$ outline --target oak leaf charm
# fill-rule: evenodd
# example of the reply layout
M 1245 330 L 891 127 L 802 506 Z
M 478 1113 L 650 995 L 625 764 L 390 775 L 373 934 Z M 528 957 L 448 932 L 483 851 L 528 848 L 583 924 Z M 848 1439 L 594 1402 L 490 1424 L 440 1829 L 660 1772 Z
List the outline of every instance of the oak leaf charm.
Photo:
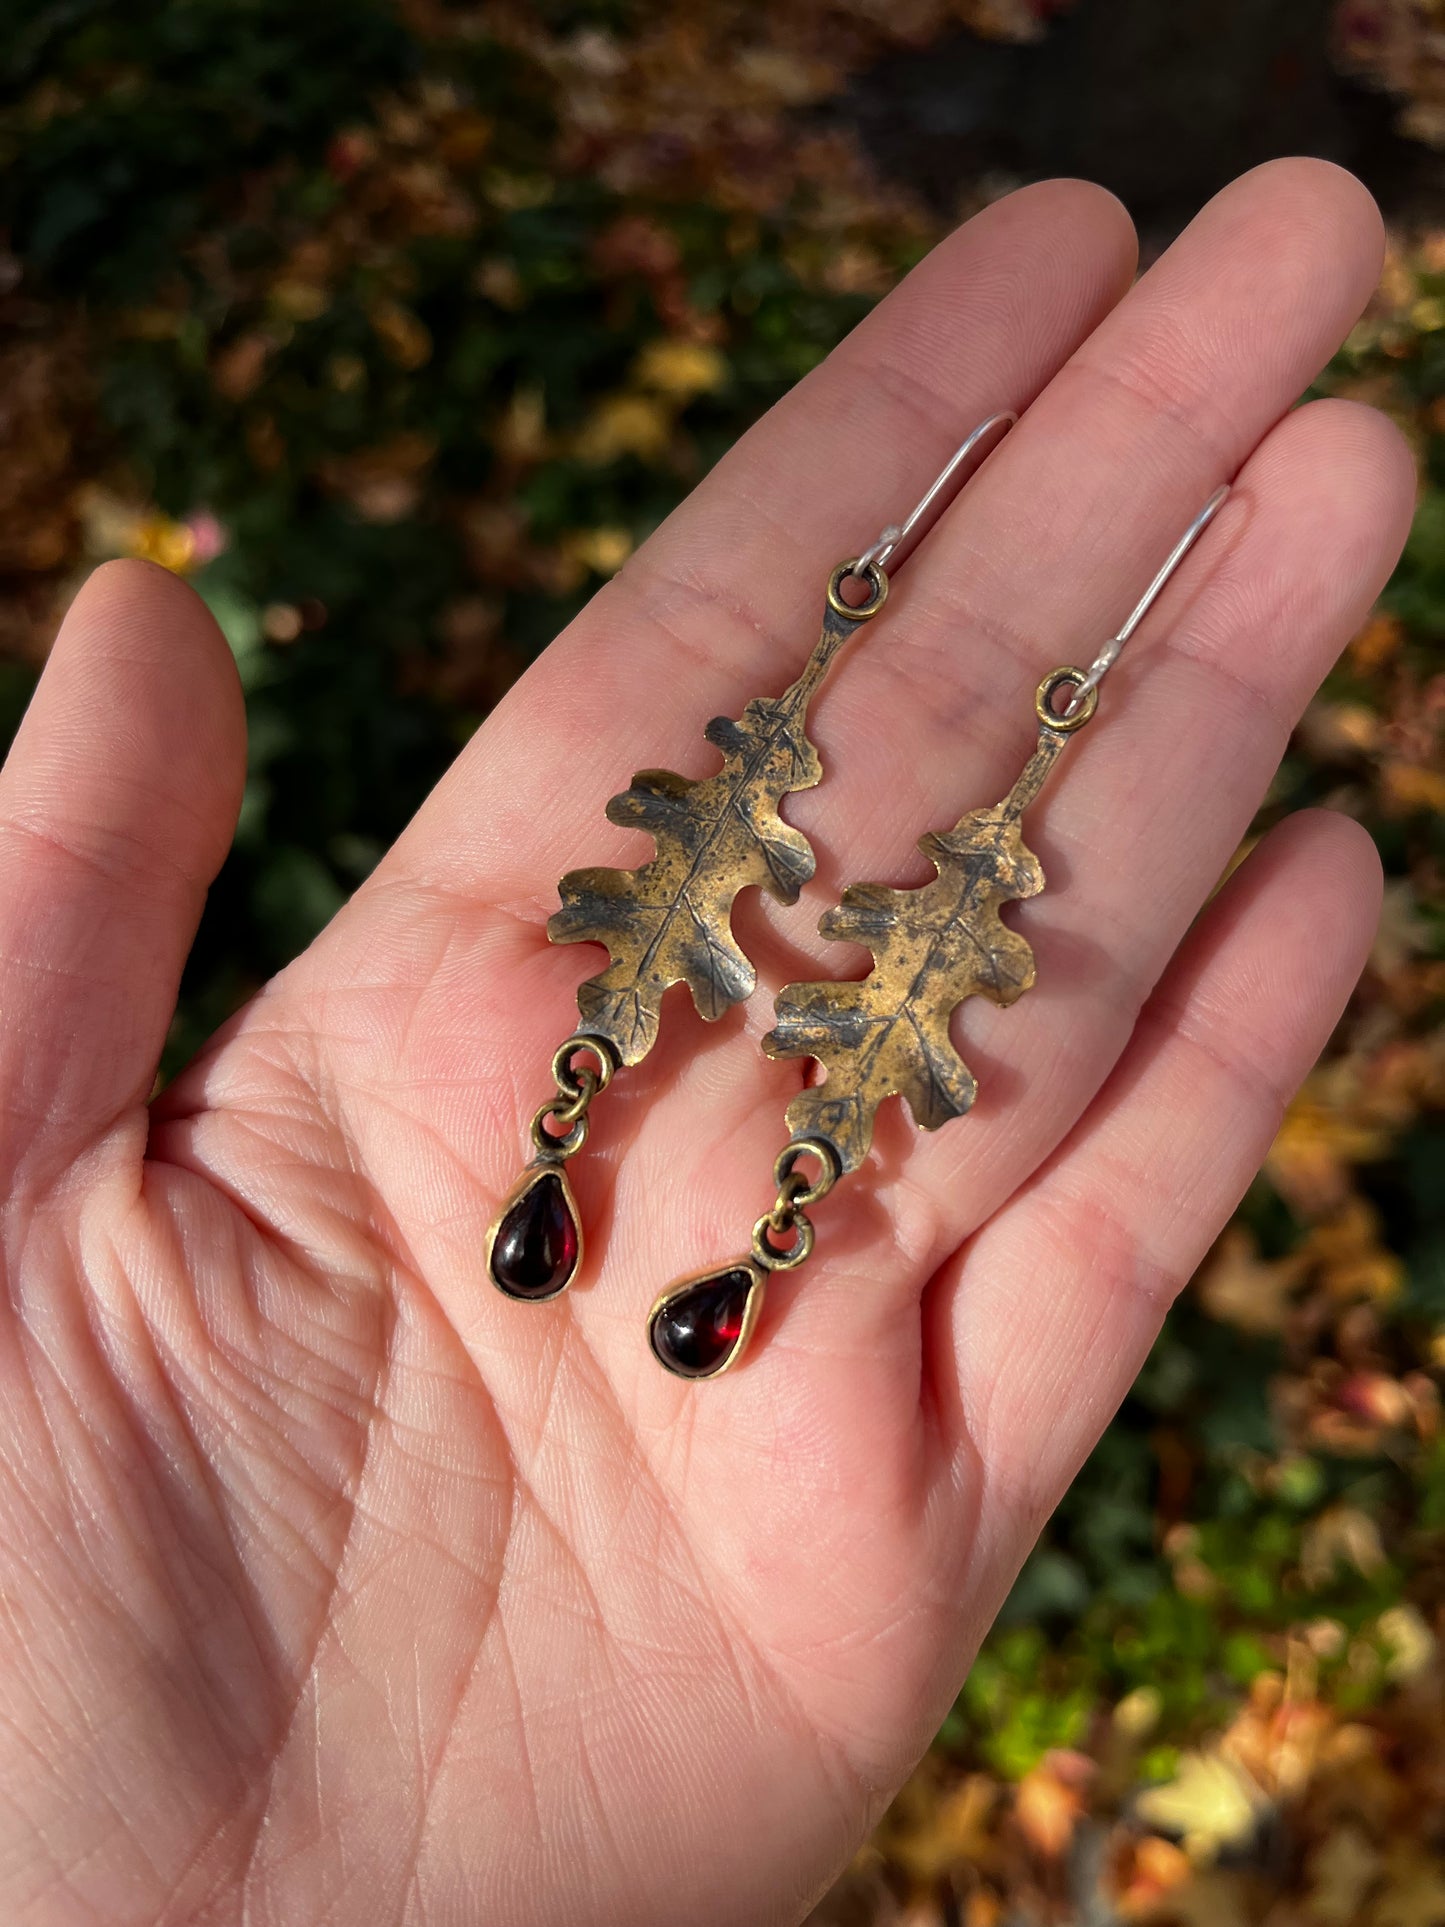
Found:
M 548 922 L 548 936 L 556 943 L 595 941 L 609 950 L 610 967 L 579 986 L 581 1030 L 606 1038 L 624 1066 L 641 1061 L 656 1040 L 663 994 L 675 983 L 687 983 L 700 1016 L 712 1022 L 753 992 L 757 973 L 732 936 L 731 907 L 740 890 L 755 885 L 790 905 L 815 870 L 811 843 L 778 814 L 782 797 L 820 782 L 822 764 L 804 729 L 808 705 L 840 644 L 857 627 L 858 617 L 829 609 L 818 644 L 801 676 L 782 696 L 754 698 L 739 721 L 717 717 L 706 727 L 706 740 L 723 753 L 722 769 L 698 781 L 661 770 L 643 770 L 606 808 L 610 822 L 647 831 L 657 846 L 653 859 L 634 871 L 599 867 L 571 871 L 560 880 L 561 907 Z
M 819 924 L 821 935 L 871 949 L 875 966 L 861 981 L 790 984 L 778 995 L 775 1026 L 762 1043 L 773 1058 L 814 1057 L 827 1069 L 826 1081 L 800 1092 L 787 1111 L 792 1136 L 824 1139 L 836 1150 L 843 1173 L 859 1168 L 870 1148 L 877 1108 L 888 1096 L 901 1095 L 918 1126 L 931 1131 L 971 1108 L 977 1084 L 949 1038 L 952 1013 L 969 996 L 982 995 L 1003 1006 L 1013 1003 L 1036 979 L 1029 942 L 1002 922 L 1000 905 L 1035 896 L 1045 888 L 1042 866 L 1023 841 L 1020 817 L 1063 739 L 1045 727 L 1033 760 L 1003 803 L 965 815 L 951 832 L 923 836 L 918 846 L 939 872 L 934 880 L 914 890 L 871 884 L 853 885 Z

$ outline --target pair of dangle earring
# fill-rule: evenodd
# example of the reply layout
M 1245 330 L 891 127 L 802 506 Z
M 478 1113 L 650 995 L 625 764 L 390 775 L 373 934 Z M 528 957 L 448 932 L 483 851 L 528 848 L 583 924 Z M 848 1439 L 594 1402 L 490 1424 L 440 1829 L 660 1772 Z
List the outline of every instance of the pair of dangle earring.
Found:
M 1003 801 L 968 813 L 948 832 L 926 834 L 918 845 L 938 874 L 918 889 L 854 884 L 819 922 L 823 937 L 859 945 L 873 952 L 872 970 L 859 981 L 818 981 L 788 985 L 777 998 L 775 1026 L 761 1046 L 774 1059 L 815 1060 L 827 1076 L 801 1091 L 785 1112 L 791 1137 L 774 1164 L 775 1202 L 756 1223 L 747 1255 L 677 1282 L 657 1299 L 649 1316 L 650 1348 L 667 1370 L 690 1379 L 717 1377 L 741 1359 L 760 1313 L 768 1276 L 801 1265 L 813 1250 L 814 1232 L 807 1210 L 867 1158 L 878 1105 L 895 1094 L 904 1099 L 917 1126 L 930 1131 L 969 1111 L 977 1083 L 950 1041 L 950 1024 L 957 1006 L 975 994 L 1009 1006 L 1036 981 L 1030 944 L 1001 920 L 1001 905 L 1035 896 L 1045 888 L 1042 866 L 1022 840 L 1021 818 L 1071 738 L 1094 718 L 1101 681 L 1230 491 L 1219 488 L 1181 538 L 1122 629 L 1105 645 L 1087 671 L 1061 666 L 1043 679 L 1035 695 L 1037 746 Z
M 704 735 L 723 756 L 722 768 L 714 776 L 694 781 L 663 770 L 643 770 L 606 808 L 610 822 L 647 831 L 656 844 L 653 859 L 637 869 L 594 868 L 571 871 L 560 882 L 561 907 L 548 923 L 548 937 L 555 943 L 595 942 L 608 949 L 610 967 L 579 986 L 579 1028 L 557 1048 L 551 1064 L 557 1094 L 540 1107 L 529 1129 L 534 1155 L 487 1231 L 486 1264 L 491 1283 L 514 1300 L 544 1301 L 560 1294 L 576 1276 L 583 1257 L 582 1227 L 565 1166 L 587 1141 L 591 1106 L 621 1068 L 638 1065 L 657 1041 L 663 995 L 674 983 L 687 983 L 700 1016 L 712 1022 L 753 993 L 757 973 L 730 930 L 732 905 L 741 890 L 755 886 L 790 905 L 816 870 L 812 846 L 778 811 L 784 797 L 819 783 L 823 766 L 806 730 L 808 707 L 844 644 L 885 606 L 892 566 L 983 443 L 1017 419 L 1003 412 L 981 423 L 955 453 L 904 524 L 887 528 L 862 556 L 839 563 L 828 579 L 821 634 L 800 676 L 781 696 L 754 698 L 740 720 L 715 718 Z M 849 584 L 865 592 L 855 603 L 844 594 Z

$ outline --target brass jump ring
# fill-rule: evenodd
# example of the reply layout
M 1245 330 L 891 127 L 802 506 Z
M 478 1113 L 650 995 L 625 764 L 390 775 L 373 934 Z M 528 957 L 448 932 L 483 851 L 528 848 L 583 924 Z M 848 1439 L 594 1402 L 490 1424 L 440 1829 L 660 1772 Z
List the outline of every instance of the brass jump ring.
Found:
M 830 576 L 827 588 L 827 601 L 834 612 L 852 621 L 865 621 L 876 615 L 883 606 L 888 594 L 888 578 L 878 564 L 860 557 L 839 563 Z M 841 596 L 841 583 L 854 574 L 868 583 L 872 593 L 869 600 L 855 607 L 847 603 Z
M 751 1249 L 752 1260 L 764 1270 L 789 1270 L 802 1264 L 811 1255 L 814 1245 L 814 1228 L 804 1212 L 796 1209 L 792 1216 L 792 1228 L 796 1235 L 792 1246 L 780 1252 L 768 1242 L 768 1232 L 774 1228 L 771 1222 L 772 1213 L 765 1213 L 754 1225 Z
M 794 1208 L 814 1201 L 814 1195 L 804 1174 L 798 1171 L 790 1171 L 779 1180 L 778 1193 L 773 1210 L 773 1216 L 789 1217 Z M 780 1231 L 786 1227 L 780 1223 L 774 1226 Z
M 1053 696 L 1065 685 L 1077 691 L 1087 683 L 1086 673 L 1073 666 L 1063 666 L 1050 673 L 1038 686 L 1036 694 L 1036 712 L 1040 721 L 1051 728 L 1064 733 L 1070 733 L 1084 726 L 1094 716 L 1098 701 L 1098 687 L 1089 687 L 1079 707 L 1072 713 L 1058 713 L 1053 706 Z
M 554 1098 L 542 1105 L 533 1117 L 530 1129 L 532 1141 L 539 1154 L 552 1158 L 568 1158 L 583 1147 L 588 1137 L 589 1121 L 584 1111 L 576 1115 L 575 1120 L 570 1120 L 570 1129 L 560 1136 L 549 1133 L 545 1127 L 547 1118 L 554 1117 L 562 1121 L 570 1107 L 561 1099 Z
M 817 1202 L 831 1190 L 838 1180 L 839 1164 L 831 1146 L 821 1139 L 803 1138 L 790 1143 L 777 1157 L 774 1167 L 774 1176 L 780 1192 L 797 1176 L 796 1166 L 801 1157 L 810 1156 L 818 1162 L 820 1169 L 818 1177 L 802 1189 L 790 1193 L 794 1203 L 805 1208 Z
M 584 1068 L 578 1076 L 578 1087 L 575 1095 L 561 1094 L 558 1100 L 553 1101 L 552 1114 L 560 1122 L 570 1125 L 582 1117 L 600 1088 L 597 1078 L 590 1068 Z
M 796 1211 L 790 1199 L 780 1195 L 766 1214 L 766 1220 L 774 1235 L 781 1238 L 789 1232 L 796 1219 Z
M 607 1044 L 599 1038 L 580 1033 L 567 1038 L 554 1054 L 552 1061 L 552 1074 L 560 1092 L 572 1099 L 579 1094 L 582 1073 L 573 1068 L 572 1058 L 585 1050 L 596 1060 L 597 1068 L 594 1074 L 596 1091 L 606 1090 L 616 1067 L 616 1062 Z

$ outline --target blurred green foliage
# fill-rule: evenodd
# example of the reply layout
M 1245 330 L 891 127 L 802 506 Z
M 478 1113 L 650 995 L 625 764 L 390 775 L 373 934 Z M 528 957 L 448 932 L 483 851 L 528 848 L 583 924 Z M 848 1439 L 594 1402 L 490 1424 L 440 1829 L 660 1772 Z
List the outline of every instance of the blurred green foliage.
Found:
M 654 205 L 551 167 L 554 83 L 535 62 L 480 31 L 425 40 L 377 0 L 292 7 L 275 0 L 155 0 L 143 7 L 28 1 L 0 38 L 0 219 L 32 285 L 83 307 L 102 431 L 146 499 L 166 516 L 215 515 L 228 544 L 194 579 L 226 628 L 247 681 L 253 773 L 234 855 L 214 892 L 193 960 L 172 1057 L 182 1060 L 245 990 L 264 980 L 318 930 L 421 801 L 497 686 L 467 673 L 438 701 L 439 653 L 451 613 L 525 656 L 556 634 L 600 576 L 562 555 L 570 531 L 600 529 L 640 541 L 730 441 L 858 320 L 867 302 L 805 285 L 782 257 L 797 216 L 744 222 L 706 205 Z M 703 393 L 646 396 L 583 454 L 570 451 L 599 397 L 625 393 L 640 350 L 677 326 L 658 312 L 660 283 L 699 337 L 726 330 L 728 358 Z M 269 648 L 261 626 L 266 609 L 302 611 L 304 647 Z M 531 449 L 508 441 L 509 416 L 536 407 Z M 378 127 L 373 102 L 384 87 L 395 101 L 389 126 Z M 493 514 L 469 557 L 466 523 Z M 454 159 L 443 173 L 430 149 L 450 143 Z

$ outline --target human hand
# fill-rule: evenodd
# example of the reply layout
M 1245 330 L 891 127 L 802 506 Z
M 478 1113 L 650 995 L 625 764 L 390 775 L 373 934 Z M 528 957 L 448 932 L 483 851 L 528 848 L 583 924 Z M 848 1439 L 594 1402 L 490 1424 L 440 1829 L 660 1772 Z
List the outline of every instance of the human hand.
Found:
M 745 440 L 507 697 L 356 899 L 148 1111 L 146 1103 L 204 892 L 230 841 L 244 772 L 243 709 L 228 651 L 191 590 L 143 564 L 110 565 L 80 593 L 0 781 L 0 1043 L 6 1304 L 0 1354 L 0 1893 L 14 1921 L 665 1925 L 797 1921 L 927 1745 L 1036 1533 L 1131 1382 L 1174 1296 L 1235 1206 L 1350 992 L 1374 931 L 1380 875 L 1364 832 L 1333 815 L 1285 823 L 1194 921 L 1250 820 L 1305 702 L 1389 575 L 1414 501 L 1410 456 L 1384 419 L 1341 401 L 1286 412 L 1359 315 L 1380 270 L 1380 222 L 1359 184 L 1322 163 L 1284 162 L 1236 182 L 1131 293 L 1133 233 L 1112 198 L 1078 182 L 1026 189 L 969 223 Z M 1015 1012 L 970 1006 L 964 1020 L 982 1095 L 968 1120 L 924 1139 L 890 1106 L 868 1171 L 827 1201 L 813 1265 L 774 1287 L 748 1364 L 713 1386 L 679 1382 L 650 1358 L 643 1323 L 654 1294 L 678 1274 L 733 1257 L 761 1207 L 799 1069 L 758 1051 L 781 982 L 856 966 L 814 934 L 844 880 L 917 878 L 916 836 L 1002 794 L 1028 750 L 1033 686 L 1056 663 L 1089 660 L 1213 486 L 1240 470 L 1233 497 L 1107 686 L 1100 712 L 1029 821 L 1051 889 L 1012 915 L 1037 952 L 1039 985 Z M 814 640 L 827 570 L 910 503 L 974 420 L 1033 405 L 898 579 L 888 613 L 854 641 L 812 718 L 827 775 L 787 810 L 818 846 L 820 873 L 794 910 L 739 906 L 761 994 L 710 1028 L 679 997 L 651 1057 L 612 1088 L 573 1176 L 588 1227 L 588 1275 L 549 1306 L 508 1303 L 482 1277 L 484 1230 L 522 1162 L 525 1128 L 596 952 L 547 945 L 560 871 L 637 856 L 601 810 L 638 764 L 706 769 L 702 724 L 790 681 Z

